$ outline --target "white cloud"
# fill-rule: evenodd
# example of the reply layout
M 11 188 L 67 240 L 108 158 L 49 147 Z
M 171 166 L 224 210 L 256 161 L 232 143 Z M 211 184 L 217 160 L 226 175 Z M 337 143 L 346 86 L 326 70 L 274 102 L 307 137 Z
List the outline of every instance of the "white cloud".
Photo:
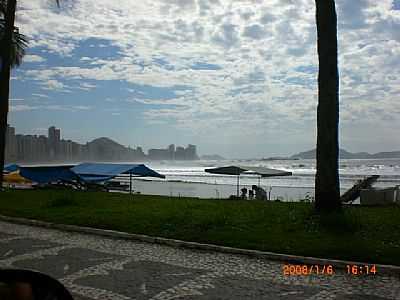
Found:
M 23 58 L 23 62 L 30 62 L 32 63 L 43 62 L 46 60 L 42 57 L 37 55 L 25 55 Z
M 52 79 L 50 79 L 45 82 L 45 89 L 54 90 L 60 90 L 64 88 L 64 84 L 62 82 Z
M 32 110 L 37 109 L 37 107 L 28 105 L 11 105 L 10 108 L 11 112 L 13 112 L 28 111 Z
M 33 96 L 41 98 L 49 98 L 49 96 L 44 94 L 38 93 L 32 93 L 32 97 Z
M 40 110 L 61 111 L 70 111 L 68 112 L 86 111 L 92 109 L 92 107 L 91 106 L 79 105 L 60 105 L 56 104 L 44 105 L 13 105 L 12 103 L 10 107 L 12 112 L 30 111 L 35 110 Z
M 49 105 L 45 105 L 40 107 L 40 108 L 45 110 L 64 111 L 71 111 L 69 112 L 84 111 L 89 110 L 93 107 L 89 106 L 77 105 L 62 105 L 53 104 Z
M 93 107 L 89 106 L 77 105 L 79 106 L 72 106 L 72 109 L 79 110 L 89 110 Z
M 79 88 L 83 90 L 89 91 L 97 87 L 97 85 L 88 83 L 86 82 L 82 82 L 84 83 L 81 83 Z

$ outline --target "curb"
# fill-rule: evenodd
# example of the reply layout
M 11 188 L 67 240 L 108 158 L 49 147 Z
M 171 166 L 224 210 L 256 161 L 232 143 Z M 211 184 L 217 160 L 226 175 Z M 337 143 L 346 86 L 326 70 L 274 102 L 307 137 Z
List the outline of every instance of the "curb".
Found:
M 370 263 L 320 258 L 291 255 L 237 248 L 192 242 L 159 237 L 155 237 L 139 234 L 133 234 L 111 230 L 107 230 L 71 225 L 60 224 L 41 221 L 0 215 L 0 221 L 4 221 L 18 224 L 35 226 L 71 232 L 83 233 L 118 239 L 123 239 L 170 246 L 175 247 L 179 247 L 199 250 L 212 251 L 231 254 L 236 254 L 282 262 L 287 263 L 301 265 L 332 265 L 335 269 L 347 270 L 347 265 L 356 265 L 360 266 L 369 265 L 373 265 Z M 374 264 L 377 270 L 377 274 L 400 275 L 400 266 L 390 265 Z

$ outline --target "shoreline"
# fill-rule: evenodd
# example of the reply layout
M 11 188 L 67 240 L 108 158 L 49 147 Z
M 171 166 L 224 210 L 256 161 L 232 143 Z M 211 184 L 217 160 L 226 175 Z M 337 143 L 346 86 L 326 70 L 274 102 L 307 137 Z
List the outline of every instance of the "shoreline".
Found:
M 236 195 L 236 185 L 224 184 L 218 184 L 183 182 L 140 180 L 135 179 L 132 183 L 132 189 L 136 192 L 147 195 L 156 195 L 176 197 L 176 196 L 187 197 L 197 197 L 203 199 L 211 198 L 218 199 L 224 199 L 229 198 L 230 195 Z M 275 200 L 279 197 L 282 197 L 281 201 L 298 201 L 305 198 L 307 194 L 313 197 L 314 191 L 314 187 L 284 187 L 272 186 L 271 193 L 271 200 Z M 244 187 L 251 190 L 251 185 L 244 185 L 240 184 L 239 190 Z M 265 189 L 268 195 L 269 191 L 269 186 L 261 185 L 261 187 Z M 342 189 L 343 193 L 346 189 Z

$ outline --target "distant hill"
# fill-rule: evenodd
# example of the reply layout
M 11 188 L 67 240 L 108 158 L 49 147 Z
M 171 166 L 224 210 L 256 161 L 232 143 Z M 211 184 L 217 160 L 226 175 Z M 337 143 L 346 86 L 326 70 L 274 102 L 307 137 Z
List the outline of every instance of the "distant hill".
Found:
M 114 141 L 109 138 L 105 137 L 99 137 L 101 138 L 97 138 L 87 143 L 88 146 L 105 147 L 109 149 L 110 150 L 119 150 L 121 151 L 126 150 L 126 147 Z
M 215 154 L 211 155 L 202 155 L 201 158 L 203 160 L 225 160 L 225 158 L 219 155 Z
M 170 160 L 174 158 L 176 160 L 197 160 L 196 148 L 194 145 L 190 145 L 186 148 L 182 147 L 177 147 L 173 155 L 169 148 L 165 149 L 151 149 L 148 151 L 149 155 L 145 155 L 141 147 L 137 147 L 134 149 L 122 145 L 106 137 L 102 137 L 93 140 L 85 145 L 87 149 L 87 155 L 90 160 L 103 161 L 127 161 L 150 160 Z
M 129 157 L 129 149 L 122 145 L 110 139 L 105 137 L 101 137 L 93 140 L 87 143 L 87 148 L 89 153 L 89 157 L 92 159 L 102 161 L 106 161 L 123 160 Z
M 374 159 L 395 158 L 400 158 L 400 151 L 385 152 L 381 152 L 373 154 L 370 154 L 366 152 L 365 152 L 352 153 L 340 148 L 339 153 L 339 157 L 342 159 Z M 316 157 L 316 149 L 312 149 L 314 150 L 311 150 L 292 155 L 290 158 L 293 159 L 315 159 Z

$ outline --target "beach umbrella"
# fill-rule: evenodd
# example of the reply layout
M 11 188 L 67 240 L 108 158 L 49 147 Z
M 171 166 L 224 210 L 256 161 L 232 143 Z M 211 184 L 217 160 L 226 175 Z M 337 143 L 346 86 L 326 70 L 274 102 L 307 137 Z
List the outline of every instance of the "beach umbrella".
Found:
M 208 169 L 205 169 L 205 172 L 214 174 L 229 175 L 237 175 L 237 197 L 239 197 L 239 180 L 240 174 L 246 173 L 247 174 L 251 174 L 260 175 L 260 177 L 288 176 L 292 175 L 292 172 L 285 171 L 274 169 L 262 167 L 242 166 L 236 166 L 232 165 L 230 166 L 220 167 Z
M 245 172 L 248 170 L 239 167 L 237 166 L 224 166 L 226 167 L 221 167 L 215 168 L 205 169 L 205 172 L 212 173 L 212 174 L 231 175 L 236 175 L 237 177 L 237 197 L 239 197 L 239 182 L 240 174 Z

